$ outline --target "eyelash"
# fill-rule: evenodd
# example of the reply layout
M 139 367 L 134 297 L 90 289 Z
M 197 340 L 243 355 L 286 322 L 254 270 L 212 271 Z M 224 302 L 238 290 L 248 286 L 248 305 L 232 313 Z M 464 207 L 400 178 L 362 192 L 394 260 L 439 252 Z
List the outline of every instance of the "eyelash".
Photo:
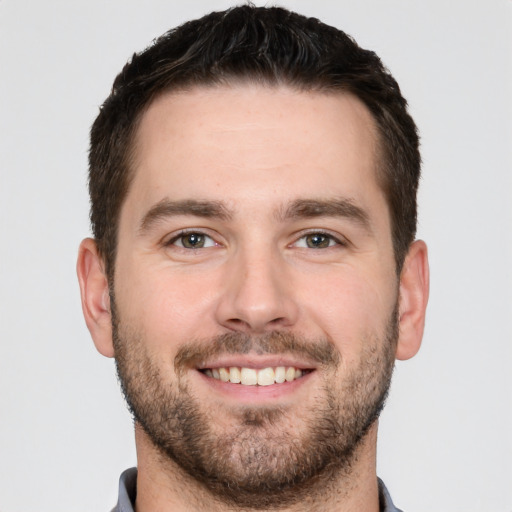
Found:
M 315 229 L 309 231 L 301 233 L 300 235 L 292 245 L 296 245 L 299 241 L 305 239 L 306 237 L 315 235 L 319 236 L 324 237 L 335 243 L 333 245 L 329 245 L 323 249 L 332 248 L 336 246 L 347 247 L 348 243 L 346 239 L 339 236 L 336 236 L 330 232 L 323 230 L 313 230 Z M 315 248 L 317 249 L 321 249 L 323 248 Z
M 207 233 L 199 229 L 183 229 L 167 241 L 165 241 L 163 245 L 167 247 L 175 245 L 174 246 L 188 251 L 211 247 L 220 245 L 214 238 Z M 301 248 L 318 249 L 325 249 L 337 246 L 345 247 L 349 244 L 344 238 L 336 236 L 331 233 L 324 230 L 309 230 L 311 231 L 301 233 L 289 247 L 296 246 L 300 241 L 305 239 L 309 236 L 316 235 L 320 237 L 326 237 L 329 241 L 327 247 L 303 247 Z M 177 241 L 187 236 L 188 235 L 196 235 L 210 239 L 214 244 L 206 247 L 197 247 L 199 248 L 181 246 L 176 244 Z M 329 244 L 334 241 L 333 245 Z
M 219 245 L 212 236 L 205 232 L 199 229 L 184 229 L 177 233 L 168 240 L 164 242 L 164 246 L 168 247 L 174 245 L 177 247 L 180 249 L 190 250 L 194 250 L 194 248 L 189 248 L 182 246 L 175 245 L 175 243 L 179 240 L 189 235 L 196 235 L 207 238 L 211 239 L 214 243 L 214 245 Z

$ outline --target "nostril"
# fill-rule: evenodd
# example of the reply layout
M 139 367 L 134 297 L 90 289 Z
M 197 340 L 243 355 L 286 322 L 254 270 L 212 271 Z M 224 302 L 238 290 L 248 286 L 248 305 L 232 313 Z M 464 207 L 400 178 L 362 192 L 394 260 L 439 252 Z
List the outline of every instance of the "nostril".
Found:
M 297 322 L 298 308 L 291 292 L 279 289 L 275 286 L 266 286 L 264 282 L 258 286 L 246 284 L 242 286 L 237 282 L 226 293 L 222 294 L 215 313 L 217 321 L 226 328 L 243 332 L 261 333 L 278 328 L 288 327 Z
M 278 327 L 286 325 L 286 317 L 279 317 L 274 319 L 264 322 L 259 323 L 255 321 L 252 323 L 239 318 L 232 318 L 227 321 L 225 325 L 233 329 L 238 331 L 249 332 L 263 332 L 267 330 L 272 330 Z
M 249 323 L 239 318 L 232 318 L 227 320 L 224 324 L 228 329 L 239 332 L 245 332 L 247 333 L 251 331 L 251 327 Z
M 233 318 L 228 320 L 228 323 L 233 324 L 237 326 L 240 326 L 247 325 L 247 323 L 240 319 L 236 318 Z
M 280 318 L 276 318 L 270 321 L 269 324 L 276 325 L 282 324 L 286 322 L 286 319 L 283 317 L 278 317 Z

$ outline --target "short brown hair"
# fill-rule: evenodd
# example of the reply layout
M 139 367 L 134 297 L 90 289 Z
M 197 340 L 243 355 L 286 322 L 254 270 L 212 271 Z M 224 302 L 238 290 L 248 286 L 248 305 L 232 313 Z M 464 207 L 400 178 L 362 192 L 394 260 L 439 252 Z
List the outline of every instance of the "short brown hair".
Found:
M 407 251 L 415 236 L 417 217 L 416 197 L 420 172 L 419 140 L 415 124 L 407 110 L 407 105 L 397 83 L 374 52 L 360 48 L 350 36 L 313 18 L 308 18 L 282 8 L 268 8 L 245 5 L 222 12 L 215 12 L 171 30 L 156 40 L 149 48 L 133 56 L 116 78 L 110 95 L 103 104 L 91 130 L 89 161 L 89 185 L 92 229 L 109 276 L 113 275 L 116 254 L 119 214 L 133 175 L 131 165 L 133 141 L 141 116 L 155 97 L 166 92 L 197 86 L 225 84 L 235 81 L 250 81 L 270 85 L 284 84 L 299 90 L 328 91 L 347 91 L 362 100 L 374 117 L 380 136 L 381 159 L 377 177 L 387 199 L 391 217 L 393 242 L 397 272 L 401 270 Z

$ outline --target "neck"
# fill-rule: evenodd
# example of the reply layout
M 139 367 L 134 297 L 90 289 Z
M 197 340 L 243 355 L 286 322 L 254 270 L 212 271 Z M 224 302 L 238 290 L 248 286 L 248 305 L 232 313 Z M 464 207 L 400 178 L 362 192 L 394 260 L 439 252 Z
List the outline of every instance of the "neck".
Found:
M 155 510 L 174 512 L 192 512 L 205 510 L 205 502 L 211 512 L 250 512 L 247 508 L 241 509 L 221 501 L 216 497 L 212 496 L 207 489 L 173 462 L 162 455 L 140 427 L 136 425 L 135 433 L 137 449 L 138 466 L 136 512 L 150 512 Z M 376 474 L 376 453 L 377 421 L 370 429 L 354 453 L 350 472 L 335 476 L 327 481 L 320 478 L 314 484 L 313 490 L 300 502 L 284 508 L 278 508 L 283 512 L 378 512 L 379 508 L 377 479 Z M 266 510 L 259 506 L 257 510 Z

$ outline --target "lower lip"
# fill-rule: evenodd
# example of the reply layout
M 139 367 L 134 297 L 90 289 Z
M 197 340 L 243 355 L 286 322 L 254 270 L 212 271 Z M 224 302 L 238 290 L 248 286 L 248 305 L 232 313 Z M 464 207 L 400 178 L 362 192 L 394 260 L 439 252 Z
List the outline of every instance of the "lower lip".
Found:
M 287 382 L 265 386 L 236 384 L 219 380 L 205 375 L 204 373 L 197 371 L 201 381 L 207 385 L 212 390 L 240 402 L 257 403 L 263 403 L 289 397 L 309 382 L 313 377 L 316 372 L 312 371 L 291 382 Z

